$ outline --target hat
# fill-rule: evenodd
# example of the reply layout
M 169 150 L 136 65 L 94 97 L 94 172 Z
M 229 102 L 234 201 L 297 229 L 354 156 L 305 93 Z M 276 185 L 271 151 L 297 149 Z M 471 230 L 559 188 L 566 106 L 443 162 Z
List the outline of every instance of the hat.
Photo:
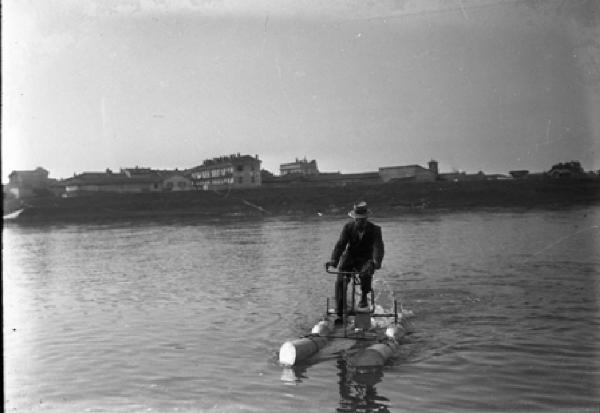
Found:
M 371 212 L 367 207 L 367 203 L 364 201 L 354 204 L 354 208 L 348 214 L 350 217 L 355 218 L 366 218 Z

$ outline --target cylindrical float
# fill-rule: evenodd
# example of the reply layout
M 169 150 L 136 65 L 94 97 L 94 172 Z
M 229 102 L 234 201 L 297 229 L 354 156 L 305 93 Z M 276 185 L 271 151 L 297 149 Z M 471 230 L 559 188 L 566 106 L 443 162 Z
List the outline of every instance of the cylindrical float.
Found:
M 392 357 L 399 348 L 399 344 L 392 340 L 390 340 L 384 343 L 379 343 L 372 345 L 360 352 L 356 354 L 351 358 L 350 363 L 353 367 L 371 367 L 384 366 L 388 359 Z
M 330 331 L 329 324 L 326 320 L 322 320 L 314 326 L 312 330 L 311 329 L 311 334 L 314 334 L 322 336 L 326 336 L 328 335 Z
M 394 326 L 389 326 L 386 330 L 385 334 L 388 338 L 396 340 L 400 339 L 406 332 L 402 325 L 392 325 Z
M 389 359 L 395 355 L 400 348 L 399 339 L 405 334 L 405 330 L 399 325 L 391 326 L 386 329 L 386 337 L 382 342 L 374 344 L 357 353 L 350 358 L 350 364 L 354 367 L 375 367 L 384 366 Z
M 291 341 L 286 341 L 281 347 L 279 353 L 279 363 L 286 366 L 291 366 L 309 358 L 315 354 L 327 344 L 328 340 L 329 327 L 327 321 L 321 321 L 312 328 L 311 335 Z

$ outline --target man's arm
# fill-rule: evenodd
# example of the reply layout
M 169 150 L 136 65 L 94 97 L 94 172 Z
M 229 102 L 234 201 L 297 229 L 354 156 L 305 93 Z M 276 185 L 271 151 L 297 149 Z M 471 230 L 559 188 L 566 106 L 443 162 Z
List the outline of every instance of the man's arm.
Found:
M 374 232 L 373 255 L 373 259 L 375 270 L 381 268 L 382 261 L 384 256 L 384 243 L 383 243 L 381 227 L 379 226 L 374 226 L 375 231 Z
M 341 232 L 340 236 L 333 249 L 330 262 L 334 267 L 337 267 L 340 258 L 346 247 L 348 243 L 350 234 L 349 229 L 349 224 L 345 224 Z

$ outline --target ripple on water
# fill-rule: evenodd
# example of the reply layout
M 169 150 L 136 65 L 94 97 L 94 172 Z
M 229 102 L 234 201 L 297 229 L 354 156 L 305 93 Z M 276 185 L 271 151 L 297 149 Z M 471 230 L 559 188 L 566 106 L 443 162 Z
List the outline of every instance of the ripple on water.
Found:
M 306 334 L 325 310 L 325 296 L 332 296 L 333 279 L 321 270 L 341 226 L 340 220 L 288 221 L 277 220 L 162 223 L 143 225 L 104 225 L 45 228 L 11 228 L 4 232 L 6 257 L 3 286 L 15 294 L 5 296 L 5 359 L 7 407 L 23 411 L 84 411 L 119 412 L 142 411 L 332 411 L 336 408 L 361 411 L 515 411 L 584 410 L 598 404 L 600 376 L 597 290 L 595 279 L 600 258 L 590 244 L 588 231 L 549 245 L 548 238 L 566 231 L 569 221 L 585 219 L 576 211 L 447 214 L 378 221 L 385 229 L 386 259 L 373 284 L 378 298 L 387 309 L 395 298 L 415 313 L 413 334 L 403 341 L 400 354 L 375 379 L 353 374 L 345 364 L 344 352 L 331 351 L 316 362 L 287 372 L 278 365 L 276 351 L 284 340 Z

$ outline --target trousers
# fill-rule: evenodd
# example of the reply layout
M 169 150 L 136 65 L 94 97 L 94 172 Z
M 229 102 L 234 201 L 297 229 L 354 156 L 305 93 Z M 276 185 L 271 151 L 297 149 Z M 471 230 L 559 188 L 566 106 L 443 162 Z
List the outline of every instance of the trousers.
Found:
M 364 298 L 371 290 L 371 284 L 374 271 L 374 267 L 366 264 L 369 264 L 370 258 L 358 257 L 353 257 L 348 254 L 343 254 L 338 265 L 338 271 L 343 272 L 360 272 L 359 276 L 361 285 L 361 291 Z M 335 288 L 336 311 L 338 316 L 342 316 L 344 311 L 344 302 L 347 292 L 347 285 L 352 281 L 350 275 L 338 274 L 336 279 Z

